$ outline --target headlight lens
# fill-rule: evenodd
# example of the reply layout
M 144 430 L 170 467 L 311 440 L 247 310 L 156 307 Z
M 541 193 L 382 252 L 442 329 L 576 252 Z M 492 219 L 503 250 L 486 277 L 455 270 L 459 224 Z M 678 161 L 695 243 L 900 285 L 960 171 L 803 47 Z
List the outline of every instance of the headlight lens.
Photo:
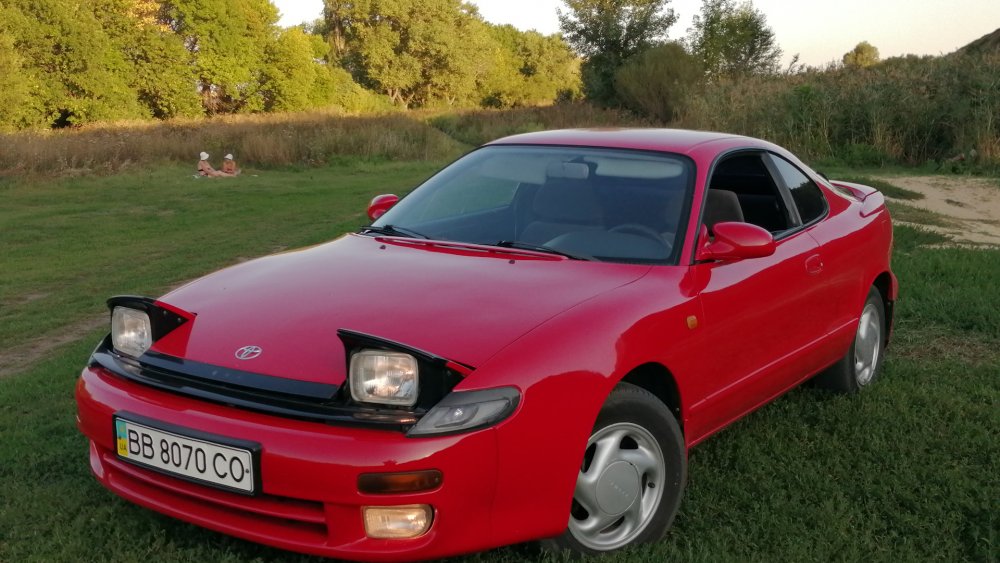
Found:
M 379 350 L 362 350 L 352 356 L 350 366 L 350 377 L 351 393 L 354 400 L 360 402 L 404 406 L 412 406 L 416 403 L 418 396 L 419 380 L 417 360 L 414 356 L 404 353 Z
M 125 307 L 118 306 L 113 309 L 111 328 L 112 342 L 115 350 L 126 355 L 137 358 L 147 351 L 152 345 L 152 334 L 149 316 L 145 312 Z
M 422 436 L 460 432 L 494 425 L 505 419 L 513 413 L 520 401 L 520 392 L 511 386 L 477 391 L 464 391 L 452 392 L 420 419 L 416 425 L 408 431 L 408 436 Z

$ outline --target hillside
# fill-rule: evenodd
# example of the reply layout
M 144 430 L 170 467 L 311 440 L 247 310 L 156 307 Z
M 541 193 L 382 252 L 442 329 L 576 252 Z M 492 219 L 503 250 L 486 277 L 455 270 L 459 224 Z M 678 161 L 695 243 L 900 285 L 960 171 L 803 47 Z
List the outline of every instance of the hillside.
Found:
M 959 49 L 958 52 L 965 54 L 980 54 L 989 53 L 996 54 L 1000 53 L 1000 28 L 974 41 Z

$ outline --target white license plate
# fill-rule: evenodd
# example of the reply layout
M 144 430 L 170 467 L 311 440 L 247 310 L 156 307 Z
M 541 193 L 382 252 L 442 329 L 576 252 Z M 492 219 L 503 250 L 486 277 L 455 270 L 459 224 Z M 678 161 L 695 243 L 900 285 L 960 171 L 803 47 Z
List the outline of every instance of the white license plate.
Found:
M 256 477 L 253 453 L 248 449 L 226 445 L 213 441 L 196 438 L 134 422 L 117 416 L 115 422 L 116 451 L 119 458 L 169 474 L 195 481 L 250 494 L 255 492 Z

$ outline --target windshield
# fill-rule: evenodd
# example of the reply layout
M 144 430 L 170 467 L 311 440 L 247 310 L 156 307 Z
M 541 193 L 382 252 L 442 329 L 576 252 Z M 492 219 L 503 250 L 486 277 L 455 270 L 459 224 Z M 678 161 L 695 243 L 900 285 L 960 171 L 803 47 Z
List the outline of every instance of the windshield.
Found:
M 674 263 L 680 245 L 679 234 L 689 204 L 694 165 L 686 158 L 675 155 L 628 150 L 537 146 L 489 146 L 472 152 L 440 172 L 406 197 L 373 224 L 379 232 L 407 236 L 406 231 L 432 239 L 546 251 L 575 258 L 620 262 Z

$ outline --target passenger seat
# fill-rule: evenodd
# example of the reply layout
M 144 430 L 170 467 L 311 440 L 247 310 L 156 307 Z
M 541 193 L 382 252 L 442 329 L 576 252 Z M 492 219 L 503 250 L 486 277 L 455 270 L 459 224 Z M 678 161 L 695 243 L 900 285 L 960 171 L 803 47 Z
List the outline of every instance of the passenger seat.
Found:
M 706 202 L 704 210 L 703 222 L 711 231 L 716 223 L 725 222 L 745 222 L 744 216 L 740 202 L 735 192 L 727 190 L 715 189 L 713 188 L 706 191 Z

